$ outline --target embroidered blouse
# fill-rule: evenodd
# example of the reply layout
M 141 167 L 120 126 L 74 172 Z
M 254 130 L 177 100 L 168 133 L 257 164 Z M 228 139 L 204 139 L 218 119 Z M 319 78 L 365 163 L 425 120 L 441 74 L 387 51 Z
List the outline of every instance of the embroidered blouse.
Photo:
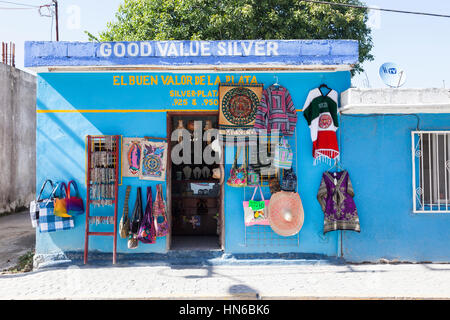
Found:
M 323 173 L 321 184 L 317 196 L 319 202 L 324 213 L 324 234 L 330 231 L 341 230 L 350 230 L 360 232 L 360 224 L 355 203 L 353 199 L 354 195 L 354 191 L 352 185 L 348 172 L 344 170 L 340 172 L 331 173 L 327 171 Z
M 292 136 L 296 127 L 297 115 L 295 108 L 288 90 L 282 86 L 278 85 L 272 85 L 264 90 L 257 110 L 254 128 L 267 130 L 267 134 L 274 130 L 280 132 L 286 136 Z

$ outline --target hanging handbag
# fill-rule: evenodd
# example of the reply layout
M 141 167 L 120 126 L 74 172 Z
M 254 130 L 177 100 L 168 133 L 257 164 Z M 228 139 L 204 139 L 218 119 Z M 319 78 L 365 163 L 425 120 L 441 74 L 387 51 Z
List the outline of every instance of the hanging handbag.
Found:
M 281 191 L 281 190 L 278 178 L 271 178 L 269 181 L 269 186 L 271 194 L 275 194 L 277 192 Z
M 138 240 L 137 235 L 134 234 L 130 234 L 129 237 L 127 244 L 128 248 L 131 249 L 136 249 L 138 246 Z
M 247 185 L 247 173 L 245 165 L 245 153 L 244 156 L 244 160 L 242 166 L 239 168 L 237 168 L 237 159 L 238 159 L 241 152 L 242 148 L 243 147 L 239 146 L 236 153 L 235 157 L 234 162 L 230 171 L 230 175 L 227 181 L 227 185 L 234 187 L 243 187 Z
M 147 188 L 147 202 L 145 211 L 143 219 L 139 229 L 138 236 L 138 240 L 144 243 L 151 244 L 156 242 L 156 234 L 153 222 L 152 207 L 152 190 L 149 185 Z
M 141 221 L 142 221 L 142 208 L 141 191 L 141 187 L 137 187 L 137 194 L 135 203 L 130 224 L 130 230 L 128 242 L 128 248 L 130 249 L 134 249 L 138 247 L 138 238 L 137 238 Z
M 54 187 L 50 196 L 46 199 L 39 203 L 39 227 L 40 233 L 52 232 L 74 228 L 74 221 L 73 217 L 61 217 L 54 214 L 54 201 L 55 193 L 61 188 L 61 184 L 66 185 L 62 182 Z
M 255 187 L 260 185 L 260 177 L 259 173 L 254 170 L 252 166 L 250 166 L 248 167 L 247 176 L 247 186 L 251 187 Z
M 36 228 L 39 224 L 39 209 L 40 209 L 39 205 L 45 200 L 49 199 L 50 198 L 41 199 L 41 197 L 47 183 L 47 182 L 50 183 L 51 188 L 52 192 L 54 188 L 53 182 L 50 180 L 46 180 L 43 184 L 41 188 L 38 196 L 37 199 L 30 202 L 30 210 L 29 208 L 30 213 L 30 217 L 33 229 L 34 228 Z
M 129 209 L 128 201 L 129 199 L 129 195 L 131 190 L 131 186 L 127 186 L 126 189 L 126 193 L 124 203 L 123 214 L 120 221 L 119 226 L 119 233 L 121 238 L 126 238 L 129 236 L 130 230 L 130 223 L 128 215 Z
M 163 237 L 167 235 L 169 231 L 169 225 L 166 214 L 166 207 L 165 202 L 162 195 L 162 185 L 159 183 L 156 187 L 157 190 L 156 195 L 156 199 L 153 205 L 154 221 L 155 228 L 157 237 Z
M 59 196 L 55 197 L 53 201 L 54 205 L 54 215 L 61 217 L 70 217 L 72 216 L 68 214 L 67 207 L 67 187 L 65 183 L 61 182 L 57 187 L 57 191 L 60 191 Z M 62 191 L 64 191 L 64 195 L 63 196 Z
M 80 215 L 84 213 L 84 206 L 82 198 L 79 195 L 79 193 L 76 182 L 72 180 L 68 183 L 67 187 L 67 191 L 66 204 L 67 214 L 71 216 L 76 216 Z M 71 190 L 70 186 L 72 185 L 75 191 L 75 196 L 71 196 Z
M 261 186 L 257 185 L 254 189 L 253 195 L 250 201 L 243 201 L 244 215 L 245 226 L 260 225 L 269 225 L 268 214 L 269 200 L 265 200 L 262 191 Z M 261 197 L 261 201 L 255 201 L 254 199 L 257 189 L 259 189 Z
M 273 162 L 274 166 L 283 169 L 290 169 L 292 165 L 293 153 L 287 139 L 283 138 L 282 137 L 280 141 L 275 147 L 275 153 Z
M 132 217 L 130 223 L 130 233 L 133 234 L 137 235 L 139 231 L 140 226 L 143 216 L 142 206 L 141 191 L 141 187 L 137 187 L 137 194 L 135 204 L 133 210 Z
M 281 186 L 281 190 L 291 192 L 295 192 L 297 185 L 297 177 L 291 168 L 288 170 L 284 170 L 283 178 L 282 181 Z

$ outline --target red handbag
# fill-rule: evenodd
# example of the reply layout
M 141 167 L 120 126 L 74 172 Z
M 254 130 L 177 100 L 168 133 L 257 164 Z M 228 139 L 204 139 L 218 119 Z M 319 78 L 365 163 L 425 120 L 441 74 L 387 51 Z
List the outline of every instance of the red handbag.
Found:
M 154 222 L 157 237 L 163 237 L 167 235 L 169 231 L 169 225 L 166 214 L 166 208 L 165 203 L 162 196 L 162 185 L 158 184 L 156 187 L 157 191 L 156 195 L 156 199 L 153 206 Z

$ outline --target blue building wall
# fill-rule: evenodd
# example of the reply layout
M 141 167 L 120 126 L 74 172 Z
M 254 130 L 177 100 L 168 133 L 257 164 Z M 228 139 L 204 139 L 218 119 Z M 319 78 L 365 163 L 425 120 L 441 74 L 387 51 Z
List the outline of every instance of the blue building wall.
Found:
M 341 141 L 342 163 L 349 172 L 355 192 L 355 200 L 360 218 L 361 234 L 349 231 L 343 231 L 343 252 L 346 260 L 355 262 L 376 261 L 382 258 L 392 260 L 419 262 L 427 261 L 440 262 L 450 262 L 450 215 L 445 213 L 413 213 L 412 186 L 411 131 L 416 130 L 418 122 L 414 115 L 402 116 L 392 116 L 342 115 L 341 120 Z M 420 130 L 450 130 L 450 114 L 419 114 L 420 122 Z
M 233 82 L 238 82 L 241 75 L 249 75 L 249 82 L 254 76 L 258 83 L 264 83 L 267 87 L 274 82 L 276 74 L 279 83 L 289 89 L 296 108 L 301 109 L 309 91 L 323 82 L 340 93 L 350 87 L 350 72 L 316 73 L 302 73 L 229 73 L 186 74 L 194 78 L 204 76 L 205 83 L 196 85 L 165 85 L 160 81 L 158 85 L 146 86 L 113 86 L 113 76 L 124 76 L 125 82 L 129 75 L 182 76 L 176 73 L 46 73 L 38 74 L 37 99 L 37 188 L 47 179 L 68 181 L 73 178 L 77 181 L 81 195 L 85 199 L 86 190 L 85 181 L 85 135 L 121 135 L 125 137 L 142 136 L 166 137 L 166 110 L 219 110 L 217 105 L 193 105 L 191 99 L 186 106 L 174 105 L 174 100 L 170 96 L 170 90 L 217 90 L 217 76 L 221 82 L 227 82 L 227 77 L 234 76 Z M 225 186 L 225 251 L 230 253 L 245 252 L 300 252 L 337 256 L 340 248 L 338 231 L 322 235 L 323 221 L 323 214 L 316 199 L 316 195 L 320 182 L 322 172 L 328 168 L 324 164 L 314 167 L 311 154 L 312 144 L 308 127 L 302 113 L 298 112 L 297 137 L 290 140 L 293 145 L 297 139 L 297 170 L 299 191 L 305 211 L 305 221 L 299 237 L 299 245 L 280 246 L 278 241 L 261 246 L 245 245 L 245 234 L 242 205 L 244 189 Z M 75 218 L 75 229 L 45 234 L 37 232 L 36 251 L 39 255 L 64 251 L 83 251 L 84 247 L 85 215 Z M 129 207 L 133 208 L 137 186 L 141 186 L 145 200 L 146 185 L 152 185 L 154 197 L 156 182 L 145 182 L 135 178 L 123 178 L 122 184 L 119 188 L 119 206 L 118 217 L 121 218 L 126 185 L 134 186 L 130 196 Z M 125 239 L 118 238 L 118 252 L 163 252 L 167 251 L 165 238 L 159 238 L 156 244 L 149 245 L 140 243 L 138 249 L 129 250 Z M 109 237 L 99 237 L 91 236 L 90 241 L 90 251 L 111 252 L 113 240 Z M 103 231 L 110 230 L 111 226 L 93 226 L 94 230 Z M 92 214 L 102 214 L 106 208 L 92 210 Z M 246 199 L 251 198 L 251 190 L 245 187 Z M 227 177 L 231 165 L 227 165 L 225 170 Z M 269 196 L 269 189 L 265 187 L 264 193 Z M 234 150 L 226 150 L 233 157 Z

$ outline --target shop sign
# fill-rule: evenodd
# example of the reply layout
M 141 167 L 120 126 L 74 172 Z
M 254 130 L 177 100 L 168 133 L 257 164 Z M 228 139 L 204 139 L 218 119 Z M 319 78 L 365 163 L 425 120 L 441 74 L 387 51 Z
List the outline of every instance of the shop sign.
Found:
M 215 42 L 211 41 L 166 41 L 162 42 L 148 41 L 142 42 L 114 42 L 116 43 L 105 42 L 100 45 L 100 55 L 103 57 L 114 57 L 118 58 L 127 57 L 146 57 L 150 56 L 165 57 L 189 57 L 198 56 L 202 57 L 217 56 L 279 56 L 279 43 L 276 41 L 219 41 Z
M 206 41 L 175 40 L 173 41 L 145 41 L 123 42 L 61 42 L 29 41 L 25 42 L 25 67 L 56 66 L 113 66 L 130 65 L 134 66 L 147 65 L 175 66 L 184 65 L 212 65 L 249 64 L 268 65 L 272 64 L 281 65 L 352 65 L 358 61 L 358 42 L 353 40 L 228 40 Z

